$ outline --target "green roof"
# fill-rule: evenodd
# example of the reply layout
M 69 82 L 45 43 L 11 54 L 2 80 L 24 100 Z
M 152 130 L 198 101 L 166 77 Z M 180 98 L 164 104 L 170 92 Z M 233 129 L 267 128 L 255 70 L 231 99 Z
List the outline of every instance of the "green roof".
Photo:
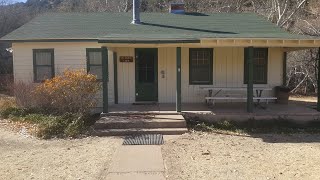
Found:
M 148 40 L 152 41 L 163 40 L 199 40 L 202 38 L 263 38 L 286 39 L 307 39 L 312 37 L 288 33 L 267 20 L 263 17 L 249 13 L 238 14 L 232 13 L 202 14 L 192 14 L 178 15 L 167 13 L 141 13 L 142 25 L 135 25 L 131 24 L 132 17 L 132 13 L 52 13 L 45 14 L 35 18 L 28 23 L 0 39 L 0 40 L 17 41 L 31 40 L 29 41 L 62 39 L 67 40 L 88 40 L 113 41 L 130 40 L 134 41 L 141 40 Z

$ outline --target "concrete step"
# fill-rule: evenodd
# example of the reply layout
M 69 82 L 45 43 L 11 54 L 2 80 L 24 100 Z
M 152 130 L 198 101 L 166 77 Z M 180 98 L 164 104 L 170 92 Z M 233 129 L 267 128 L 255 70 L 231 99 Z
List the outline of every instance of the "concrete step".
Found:
M 139 128 L 143 129 L 154 128 L 185 128 L 186 126 L 186 122 L 183 117 L 184 116 L 178 115 L 159 115 L 149 116 L 143 115 L 145 116 L 139 115 L 131 115 L 127 116 L 109 116 L 103 117 L 95 123 L 94 128 L 98 130 L 99 129 L 122 129 Z
M 185 133 L 188 131 L 187 128 L 162 128 L 144 129 L 135 128 L 131 128 L 129 129 L 96 129 L 94 133 L 93 134 L 97 136 L 124 136 L 128 135 L 147 134 L 154 134 L 173 135 L 180 135 Z

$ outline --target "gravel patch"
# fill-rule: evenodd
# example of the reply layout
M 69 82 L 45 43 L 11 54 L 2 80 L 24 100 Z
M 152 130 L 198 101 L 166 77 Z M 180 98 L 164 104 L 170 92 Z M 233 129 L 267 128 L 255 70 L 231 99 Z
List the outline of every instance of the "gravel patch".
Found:
M 168 180 L 192 180 L 215 179 L 320 179 L 320 135 L 299 134 L 291 135 L 270 134 L 243 136 L 201 133 L 183 134 L 181 137 L 167 141 L 162 147 L 162 151 L 166 167 L 166 173 Z
M 24 135 L 26 133 L 15 133 L 7 129 L 0 122 L 0 157 L 1 161 L 0 166 L 0 179 L 83 179 L 99 179 L 106 174 L 112 159 L 113 154 L 122 143 L 122 139 L 109 137 L 102 138 L 96 137 L 90 137 L 81 139 L 67 140 L 56 139 L 52 140 L 42 140 Z

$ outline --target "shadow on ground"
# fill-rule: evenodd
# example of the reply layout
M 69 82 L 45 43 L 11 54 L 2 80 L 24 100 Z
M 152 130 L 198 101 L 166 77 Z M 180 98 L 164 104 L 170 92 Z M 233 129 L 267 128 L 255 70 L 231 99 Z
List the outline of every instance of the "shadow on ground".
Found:
M 302 134 L 250 134 L 250 137 L 262 139 L 264 141 L 262 142 L 273 143 L 320 143 L 320 133 L 316 134 L 300 133 Z

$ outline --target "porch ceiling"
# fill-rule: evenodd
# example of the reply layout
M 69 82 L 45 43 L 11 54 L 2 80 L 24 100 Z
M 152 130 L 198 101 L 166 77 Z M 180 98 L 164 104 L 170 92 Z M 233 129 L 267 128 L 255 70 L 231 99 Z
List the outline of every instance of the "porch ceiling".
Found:
M 106 46 L 111 47 L 251 47 L 249 46 L 258 47 L 281 47 L 285 48 L 285 51 L 292 51 L 311 48 L 315 48 L 320 47 L 320 39 L 271 39 L 265 38 L 261 39 L 255 38 L 254 39 L 250 38 L 243 38 L 239 39 L 231 38 L 214 38 L 192 39 L 132 39 L 123 39 L 119 40 L 111 39 L 113 40 L 107 39 L 102 39 L 98 41 Z

